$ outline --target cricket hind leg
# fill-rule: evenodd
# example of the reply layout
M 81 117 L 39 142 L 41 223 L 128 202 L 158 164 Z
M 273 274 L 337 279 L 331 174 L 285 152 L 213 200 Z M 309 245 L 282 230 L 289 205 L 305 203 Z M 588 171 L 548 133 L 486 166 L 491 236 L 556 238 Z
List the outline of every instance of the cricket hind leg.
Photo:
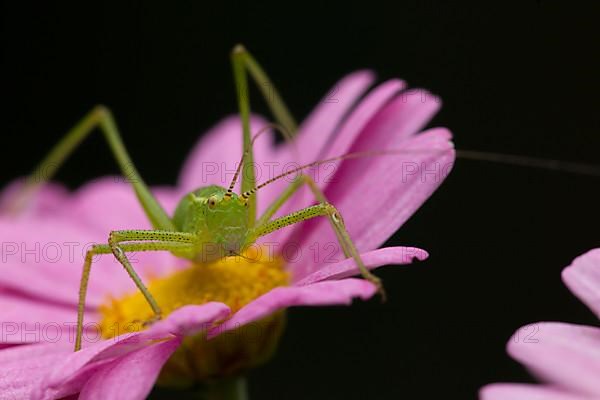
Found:
M 324 194 L 312 179 L 306 175 L 302 175 L 300 180 L 294 181 L 284 193 L 282 198 L 276 200 L 260 219 L 261 224 L 256 227 L 252 232 L 250 240 L 253 242 L 260 237 L 290 225 L 317 217 L 324 216 L 328 218 L 331 226 L 334 231 L 345 256 L 348 258 L 353 258 L 362 276 L 375 285 L 383 301 L 386 299 L 386 294 L 382 283 L 380 279 L 369 271 L 362 260 L 360 255 L 345 226 L 342 215 L 337 208 L 328 202 Z M 307 184 L 315 196 L 319 203 L 275 219 L 269 221 L 269 219 L 286 200 L 288 198 L 292 196 L 294 192 L 300 188 L 303 184 Z
M 247 152 L 242 165 L 241 191 L 246 192 L 255 187 L 256 183 L 254 165 L 254 156 L 252 150 L 252 141 L 250 129 L 250 104 L 247 74 L 255 81 L 278 124 L 283 127 L 283 131 L 288 132 L 292 138 L 298 126 L 281 97 L 265 72 L 259 64 L 243 46 L 238 44 L 231 52 L 231 58 L 238 103 L 239 114 L 242 121 L 244 154 Z M 248 200 L 248 226 L 253 227 L 256 222 L 256 212 L 257 196 Z
M 45 182 L 51 179 L 58 169 L 81 142 L 97 128 L 102 132 L 123 174 L 131 184 L 147 216 L 154 228 L 175 231 L 175 227 L 168 215 L 158 201 L 152 194 L 135 167 L 129 156 L 111 112 L 105 106 L 97 106 L 83 117 L 51 150 L 35 169 L 26 181 L 24 187 L 9 207 L 11 212 L 18 213 L 38 187 Z
M 75 351 L 81 350 L 81 346 L 86 297 L 93 257 L 102 254 L 113 254 L 124 268 L 144 297 L 155 315 L 154 320 L 159 319 L 161 315 L 161 310 L 153 296 L 146 287 L 126 256 L 126 252 L 141 251 L 169 251 L 173 253 L 183 253 L 193 251 L 192 239 L 189 234 L 181 232 L 159 231 L 113 231 L 109 238 L 109 244 L 102 244 L 94 245 L 86 254 L 80 283 L 77 320 L 77 331 L 75 343 Z M 149 241 L 144 242 L 143 239 L 131 239 L 145 235 Z M 171 240 L 157 240 L 157 236 L 170 239 Z
M 293 135 L 297 129 L 297 124 L 295 120 L 275 86 L 265 71 L 261 66 L 246 48 L 239 43 L 232 49 L 232 55 L 234 62 L 239 64 L 244 67 L 259 89 L 272 114 L 280 125 L 287 131 Z

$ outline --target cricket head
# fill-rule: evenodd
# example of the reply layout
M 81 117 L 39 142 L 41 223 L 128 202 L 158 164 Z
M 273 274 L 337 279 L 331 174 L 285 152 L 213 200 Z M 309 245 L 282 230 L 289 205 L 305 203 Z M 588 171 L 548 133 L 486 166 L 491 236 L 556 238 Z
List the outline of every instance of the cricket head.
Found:
M 248 231 L 248 209 L 247 202 L 234 193 L 228 193 L 226 189 L 220 186 L 210 186 L 199 191 L 195 201 L 199 203 L 197 210 L 199 210 L 203 216 L 204 222 L 202 232 L 196 232 L 204 237 L 205 242 L 215 246 L 218 254 L 227 256 L 236 255 L 240 253 L 245 242 Z
M 205 210 L 206 226 L 210 236 L 209 242 L 216 244 L 225 256 L 236 255 L 240 253 L 245 242 L 248 231 L 248 209 L 247 202 L 233 193 L 229 195 L 223 187 L 215 187 L 213 192 L 205 198 Z
M 212 261 L 227 256 L 240 254 L 245 243 L 248 231 L 248 209 L 246 201 L 234 193 L 228 194 L 227 189 L 214 185 L 195 190 L 184 197 L 177 207 L 173 220 L 178 229 L 196 234 L 200 240 L 198 244 L 199 257 L 204 261 Z

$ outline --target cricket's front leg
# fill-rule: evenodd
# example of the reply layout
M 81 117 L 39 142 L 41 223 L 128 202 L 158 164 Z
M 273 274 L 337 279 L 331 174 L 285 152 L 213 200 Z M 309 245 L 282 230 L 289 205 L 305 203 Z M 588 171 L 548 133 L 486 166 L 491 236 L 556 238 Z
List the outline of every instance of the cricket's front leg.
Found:
M 346 256 L 353 258 L 363 277 L 374 284 L 377 288 L 383 301 L 385 301 L 386 295 L 381 280 L 370 272 L 364 264 L 356 247 L 350 237 L 344 224 L 343 219 L 340 213 L 332 204 L 324 202 L 308 207 L 273 220 L 252 230 L 249 240 L 254 241 L 260 237 L 288 226 L 317 217 L 324 216 L 328 218 L 335 233 Z
M 150 306 L 155 316 L 151 322 L 161 318 L 161 311 L 156 301 L 146 287 L 126 256 L 126 251 L 157 251 L 164 250 L 181 253 L 192 249 L 196 240 L 196 236 L 190 233 L 155 230 L 122 230 L 109 232 L 108 244 L 112 253 L 125 269 L 138 288 L 142 293 Z M 132 248 L 136 250 L 127 250 Z
M 86 297 L 93 257 L 100 254 L 113 254 L 122 265 L 141 292 L 154 313 L 154 318 L 149 323 L 160 319 L 161 310 L 153 296 L 146 287 L 126 256 L 126 252 L 143 251 L 168 251 L 174 253 L 185 253 L 194 251 L 195 235 L 183 232 L 143 230 L 112 231 L 109 236 L 109 243 L 95 245 L 86 253 L 80 285 L 78 306 L 77 333 L 75 343 L 75 351 L 81 350 L 81 346 Z
M 76 337 L 74 350 L 78 352 L 81 348 L 81 345 L 83 329 L 83 325 L 87 292 L 93 257 L 96 255 L 105 254 L 110 254 L 112 249 L 107 245 L 93 245 L 86 253 L 80 285 L 78 303 Z
M 86 254 L 80 285 L 79 294 L 76 337 L 74 350 L 79 351 L 81 347 L 86 297 L 93 257 L 100 254 L 113 254 L 123 266 L 138 288 L 142 293 L 150 306 L 155 316 L 160 318 L 161 310 L 153 296 L 149 292 L 125 255 L 125 251 L 147 251 L 150 249 L 144 248 L 145 249 L 136 248 L 135 244 L 128 244 L 123 246 L 119 246 L 102 244 L 103 245 L 94 245 Z M 154 250 L 160 250 L 156 248 Z

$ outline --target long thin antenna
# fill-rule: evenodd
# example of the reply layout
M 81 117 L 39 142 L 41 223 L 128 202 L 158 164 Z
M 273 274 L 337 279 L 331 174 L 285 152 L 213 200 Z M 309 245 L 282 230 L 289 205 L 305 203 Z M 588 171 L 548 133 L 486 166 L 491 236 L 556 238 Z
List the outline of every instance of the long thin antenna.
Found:
M 600 166 L 592 165 L 564 161 L 552 159 L 542 159 L 516 155 L 466 150 L 457 150 L 456 152 L 458 157 L 465 159 L 481 161 L 487 161 L 511 165 L 530 167 L 549 170 L 560 171 L 579 174 L 595 176 L 600 176 Z
M 282 126 L 275 123 L 269 123 L 258 131 L 253 137 L 250 144 L 250 148 L 252 148 L 257 138 L 269 129 L 273 129 L 279 131 L 284 137 L 287 141 L 291 141 L 292 137 L 290 133 Z M 232 197 L 234 187 L 236 183 L 242 168 L 245 157 L 247 157 L 249 153 L 249 149 L 246 149 L 242 155 L 242 156 L 235 173 L 227 191 L 223 197 L 230 198 Z
M 596 176 L 600 176 L 600 166 L 554 160 L 547 160 L 523 156 L 495 153 L 482 152 L 465 150 L 456 150 L 457 157 L 474 160 L 496 162 L 505 164 L 531 167 L 543 169 L 562 171 L 572 173 Z M 426 149 L 415 149 L 413 150 L 392 150 L 372 151 L 356 152 L 313 162 L 296 168 L 276 176 L 264 182 L 252 189 L 241 194 L 241 197 L 246 200 L 260 189 L 280 179 L 308 168 L 318 166 L 326 163 L 343 160 L 375 156 L 414 153 L 434 153 L 436 150 Z M 448 151 L 448 148 L 439 152 L 442 153 Z
M 262 188 L 280 179 L 308 168 L 318 166 L 326 163 L 350 159 L 384 155 L 405 154 L 411 152 L 410 150 L 383 150 L 381 151 L 374 151 L 354 152 L 339 156 L 317 161 L 300 166 L 272 178 L 264 182 L 252 189 L 241 194 L 242 199 L 247 199 L 252 195 Z M 420 152 L 426 151 L 431 153 L 431 150 L 421 150 Z

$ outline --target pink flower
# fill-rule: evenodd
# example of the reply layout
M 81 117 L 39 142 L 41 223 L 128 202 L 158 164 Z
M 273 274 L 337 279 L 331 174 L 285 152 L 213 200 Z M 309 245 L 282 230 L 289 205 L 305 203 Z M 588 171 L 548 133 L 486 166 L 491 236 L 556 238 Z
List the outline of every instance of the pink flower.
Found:
M 531 332 L 525 340 L 522 334 L 525 329 L 520 329 L 508 343 L 507 350 L 512 357 L 522 363 L 546 384 L 543 385 L 500 383 L 492 384 L 481 389 L 480 396 L 481 400 L 587 400 L 600 399 L 600 328 L 557 322 L 541 322 L 528 327 Z M 563 270 L 562 277 L 564 282 L 575 295 L 583 302 L 600 318 L 600 248 L 590 251 L 575 259 L 571 265 Z
M 353 298 L 369 299 L 377 289 L 368 281 L 350 277 L 358 273 L 354 263 L 340 255 L 339 247 L 316 249 L 309 246 L 338 243 L 326 220 L 298 224 L 265 237 L 262 248 L 276 242 L 276 254 L 282 254 L 291 242 L 299 251 L 294 259 L 278 257 L 274 268 L 267 262 L 233 264 L 232 260 L 193 267 L 167 253 L 137 253 L 132 262 L 167 315 L 144 330 L 122 330 L 124 321 L 144 320 L 147 309 L 126 273 L 112 257 L 102 256 L 94 261 L 89 287 L 83 350 L 73 353 L 74 325 L 84 245 L 106 242 L 109 231 L 120 229 L 145 229 L 150 227 L 128 184 L 120 178 L 103 178 L 87 184 L 73 193 L 56 184 L 46 185 L 25 212 L 16 219 L 0 214 L 3 262 L 0 277 L 0 320 L 3 324 L 1 342 L 7 346 L 0 351 L 0 398 L 56 399 L 79 393 L 81 399 L 94 398 L 144 399 L 159 377 L 170 384 L 190 372 L 180 356 L 184 342 L 195 350 L 202 378 L 236 374 L 255 364 L 255 360 L 204 361 L 207 352 L 217 352 L 219 340 L 252 324 L 263 329 L 264 342 L 248 344 L 241 337 L 230 342 L 259 358 L 278 342 L 282 310 L 292 306 L 350 304 Z M 439 186 L 455 159 L 450 132 L 442 127 L 420 131 L 441 106 L 438 99 L 424 91 L 407 91 L 404 81 L 390 80 L 367 92 L 375 77 L 364 70 L 347 76 L 335 86 L 335 97 L 324 100 L 300 127 L 295 147 L 288 145 L 276 146 L 265 136 L 258 140 L 254 149 L 258 168 L 290 162 L 304 163 L 352 151 L 406 149 L 406 154 L 345 161 L 324 179 L 315 178 L 330 201 L 342 211 L 348 230 L 369 268 L 389 264 L 405 264 L 428 257 L 425 251 L 411 247 L 379 248 Z M 242 153 L 240 121 L 232 116 L 215 125 L 194 149 L 184 164 L 177 186 L 154 188 L 154 192 L 168 211 L 172 213 L 180 197 L 195 188 L 212 184 L 227 185 Z M 287 182 L 283 179 L 258 192 L 258 208 L 260 213 Z M 292 207 L 297 208 L 313 202 L 305 192 L 298 195 Z M 8 200 L 19 183 L 14 183 L 1 194 L 0 205 Z M 267 123 L 253 116 L 252 131 L 256 132 Z M 202 344 L 193 341 L 200 336 Z

